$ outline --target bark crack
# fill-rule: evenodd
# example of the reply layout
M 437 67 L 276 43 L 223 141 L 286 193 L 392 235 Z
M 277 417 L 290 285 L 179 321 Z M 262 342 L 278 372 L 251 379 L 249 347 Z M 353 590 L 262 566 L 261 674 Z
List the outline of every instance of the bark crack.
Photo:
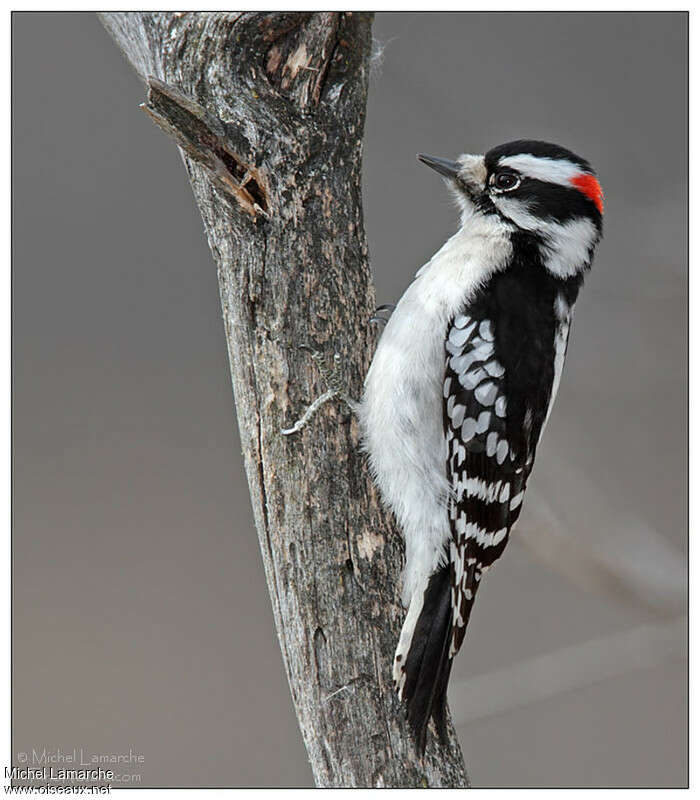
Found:
M 149 91 L 147 103 L 140 105 L 144 112 L 194 160 L 203 166 L 214 184 L 237 202 L 241 208 L 256 220 L 259 215 L 268 218 L 270 211 L 269 191 L 267 180 L 261 170 L 237 153 L 227 139 L 225 124 L 209 113 L 197 103 L 178 90 L 153 76 L 148 76 Z
M 344 16 L 343 12 L 339 12 L 336 22 L 334 32 L 334 41 L 329 54 L 324 63 L 316 83 L 314 94 L 315 103 L 318 104 L 321 98 L 330 74 L 331 68 L 337 52 L 340 42 L 339 32 Z

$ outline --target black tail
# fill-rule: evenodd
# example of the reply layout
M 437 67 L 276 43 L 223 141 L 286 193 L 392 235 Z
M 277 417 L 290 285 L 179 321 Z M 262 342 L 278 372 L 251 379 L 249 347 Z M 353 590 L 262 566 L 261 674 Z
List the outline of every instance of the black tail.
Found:
M 425 589 L 422 609 L 416 623 L 405 663 L 405 680 L 402 695 L 407 707 L 407 717 L 415 736 L 419 753 L 423 755 L 426 745 L 427 728 L 431 715 L 435 722 L 438 733 L 443 742 L 447 740 L 446 719 L 446 695 L 452 662 L 449 653 L 452 615 L 450 577 L 450 567 L 447 565 L 431 576 Z

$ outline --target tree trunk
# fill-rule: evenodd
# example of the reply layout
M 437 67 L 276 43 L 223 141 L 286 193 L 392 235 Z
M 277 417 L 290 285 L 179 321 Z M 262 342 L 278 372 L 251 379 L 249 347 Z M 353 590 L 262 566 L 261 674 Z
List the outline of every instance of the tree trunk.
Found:
M 300 433 L 287 437 L 280 434 L 326 386 L 305 345 L 331 359 L 336 352 L 348 392 L 358 398 L 376 336 L 368 321 L 375 306 L 361 206 L 361 163 L 372 15 L 361 13 L 221 13 L 106 13 L 101 20 L 150 89 L 146 112 L 179 143 L 217 267 L 233 385 L 249 488 L 280 645 L 298 718 L 317 785 L 329 787 L 461 787 L 469 784 L 453 728 L 446 748 L 431 737 L 424 760 L 418 758 L 402 711 L 391 686 L 391 665 L 403 614 L 398 598 L 404 545 L 380 505 L 358 446 L 357 421 L 341 402 L 328 404 Z

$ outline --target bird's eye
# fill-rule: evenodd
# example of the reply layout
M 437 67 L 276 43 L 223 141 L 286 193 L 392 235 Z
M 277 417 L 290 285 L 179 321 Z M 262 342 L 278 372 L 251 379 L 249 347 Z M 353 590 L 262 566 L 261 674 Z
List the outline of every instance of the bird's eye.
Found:
M 520 179 L 518 175 L 512 172 L 506 171 L 502 171 L 497 173 L 496 173 L 493 179 L 493 185 L 498 189 L 502 191 L 510 191 L 516 188 L 520 185 Z

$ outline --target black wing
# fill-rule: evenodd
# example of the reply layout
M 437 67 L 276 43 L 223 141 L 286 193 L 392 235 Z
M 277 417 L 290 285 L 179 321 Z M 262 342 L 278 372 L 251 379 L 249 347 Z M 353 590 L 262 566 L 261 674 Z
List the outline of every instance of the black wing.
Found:
M 452 618 L 451 657 L 458 651 L 463 641 L 473 602 L 483 571 L 499 557 L 507 544 L 509 533 L 519 514 L 538 439 L 547 412 L 540 398 L 536 408 L 529 408 L 522 397 L 512 398 L 511 406 L 520 408 L 520 413 L 509 413 L 509 383 L 504 358 L 499 358 L 493 321 L 472 311 L 454 317 L 448 328 L 444 388 L 444 426 L 446 446 L 447 474 L 451 489 L 449 512 L 452 535 L 450 554 Z M 549 388 L 540 396 L 549 400 L 552 380 L 544 369 L 543 380 L 549 380 Z

